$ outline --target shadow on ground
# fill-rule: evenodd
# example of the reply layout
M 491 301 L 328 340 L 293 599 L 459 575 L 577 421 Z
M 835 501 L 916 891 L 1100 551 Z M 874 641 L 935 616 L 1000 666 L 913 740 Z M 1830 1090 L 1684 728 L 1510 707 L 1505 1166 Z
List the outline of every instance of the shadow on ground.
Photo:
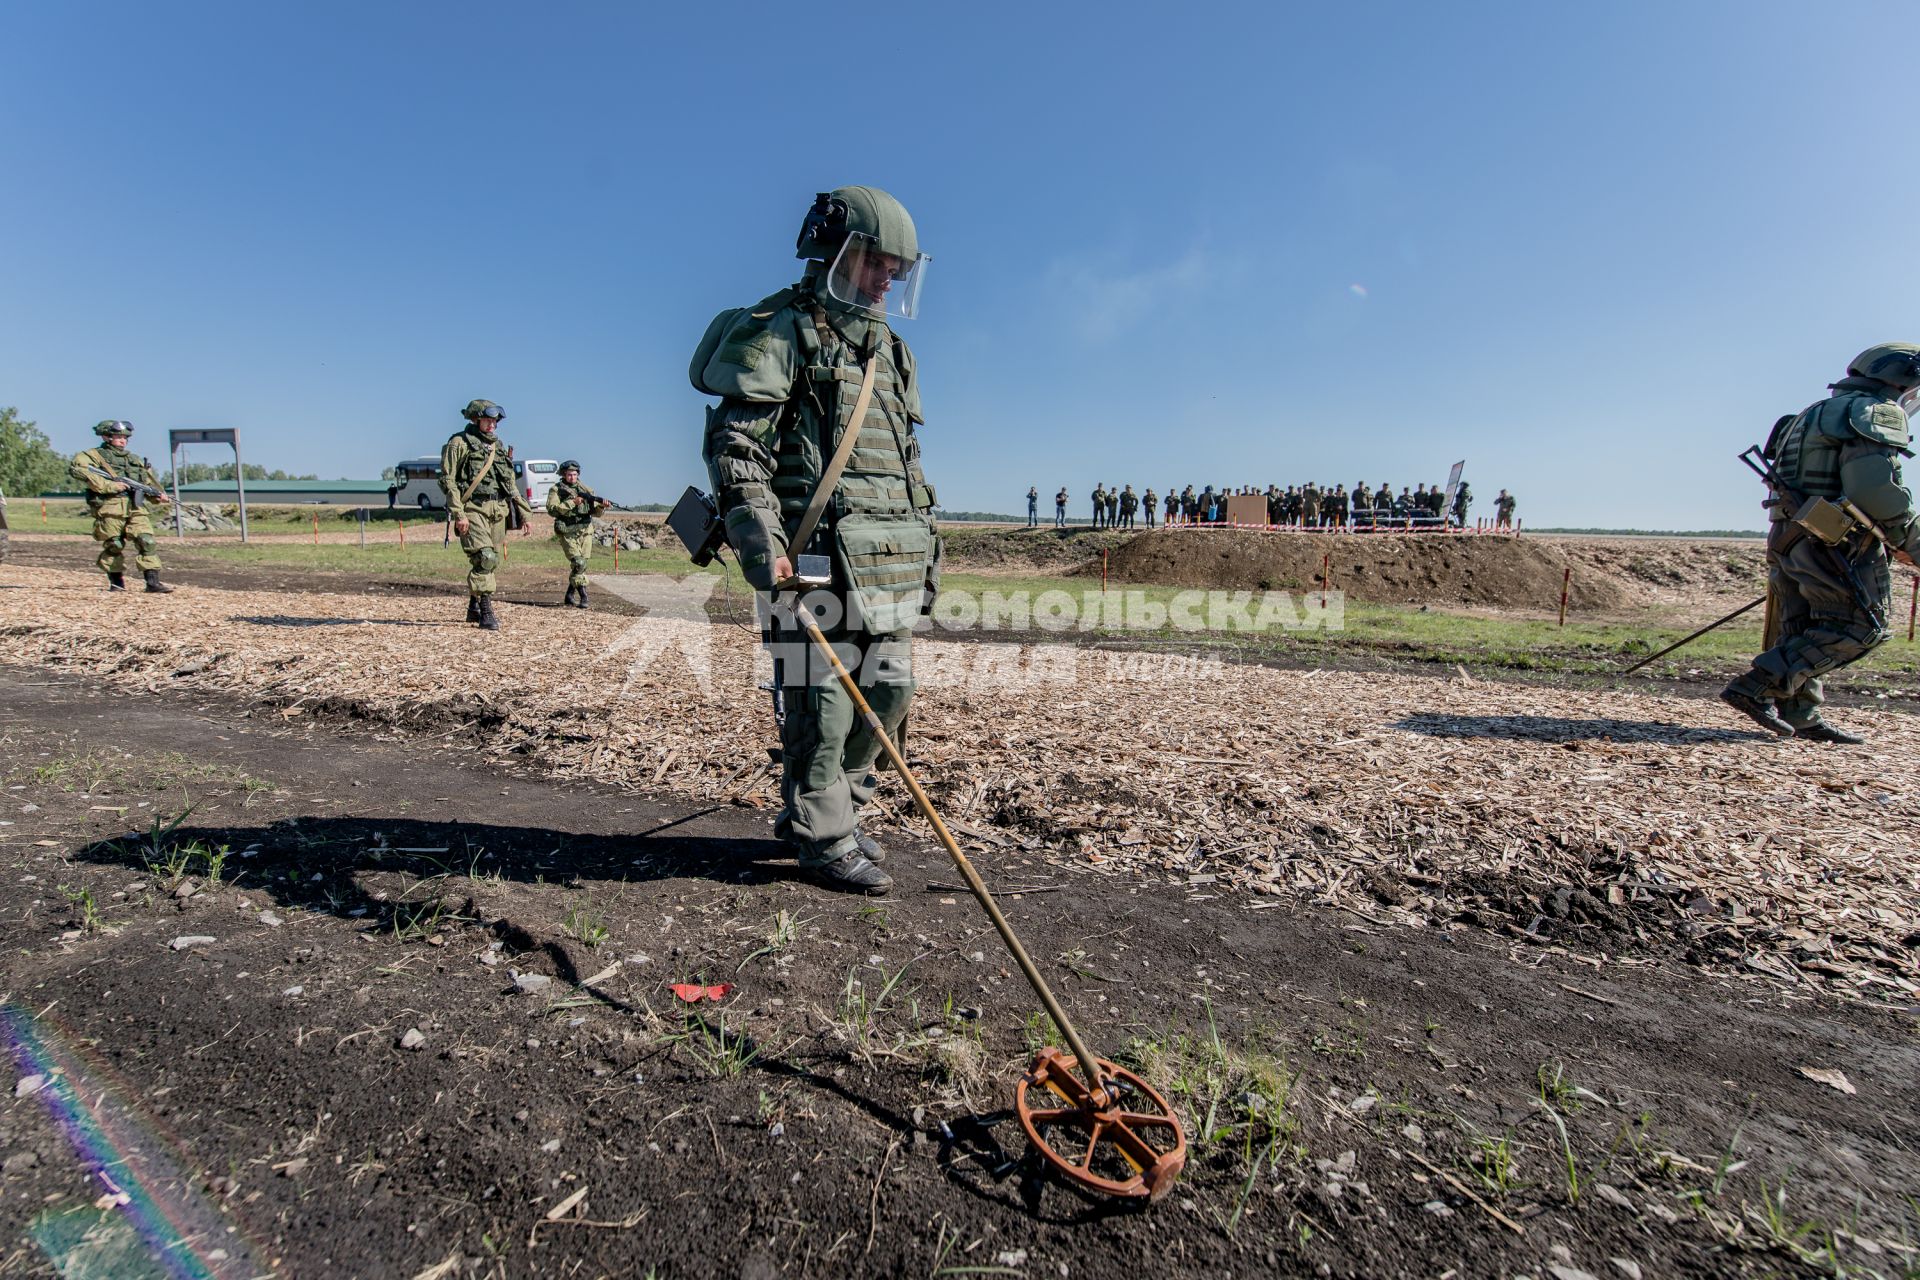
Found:
M 1560 743 L 1601 740 L 1674 744 L 1694 744 L 1748 741 L 1773 742 L 1773 736 L 1754 731 L 1696 727 L 1657 721 L 1642 721 L 1607 718 L 1581 719 L 1539 716 L 1458 716 L 1422 712 L 1394 722 L 1392 727 L 1433 737 L 1452 738 L 1489 738 Z

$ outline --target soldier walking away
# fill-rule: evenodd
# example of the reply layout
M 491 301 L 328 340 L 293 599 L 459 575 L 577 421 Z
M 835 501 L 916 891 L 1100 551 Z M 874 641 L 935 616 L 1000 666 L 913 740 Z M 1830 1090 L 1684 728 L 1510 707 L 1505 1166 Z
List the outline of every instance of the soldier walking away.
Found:
M 103 545 L 96 562 L 108 578 L 109 591 L 124 591 L 125 549 L 131 541 L 147 593 L 166 594 L 174 589 L 162 582 L 154 527 L 144 505 L 151 500 L 165 505 L 169 500 L 147 460 L 127 448 L 134 426 L 125 420 L 102 420 L 93 428 L 103 443 L 76 454 L 70 463 L 70 475 L 85 487 L 87 504 L 94 521 L 93 538 Z
M 1119 518 L 1118 527 L 1132 529 L 1134 525 L 1140 497 L 1133 491 L 1131 484 L 1126 484 L 1118 499 L 1119 509 Z
M 546 506 L 548 514 L 553 518 L 553 536 L 560 544 L 569 566 L 568 587 L 562 604 L 587 609 L 588 564 L 591 550 L 594 517 L 611 505 L 608 500 L 596 495 L 580 483 L 580 464 L 572 459 L 561 463 L 559 480 L 548 490 Z
M 1153 488 L 1147 488 L 1141 497 L 1145 526 L 1149 529 L 1154 528 L 1157 511 L 1158 496 Z
M 1027 528 L 1033 528 L 1038 527 L 1038 505 L 1039 497 L 1037 486 L 1030 486 L 1027 498 Z
M 1055 528 L 1067 528 L 1066 510 L 1069 499 L 1069 494 L 1067 488 L 1063 486 L 1057 493 L 1055 499 L 1056 511 Z
M 1314 483 L 1310 482 L 1302 488 L 1301 502 L 1302 508 L 1302 521 L 1307 528 L 1317 528 L 1320 524 L 1322 496 L 1320 491 Z
M 1502 488 L 1495 499 L 1496 515 L 1496 528 L 1511 532 L 1516 504 L 1515 498 Z
M 914 359 L 889 322 L 915 315 L 926 264 L 911 216 L 891 195 L 875 187 L 851 186 L 820 194 L 803 219 L 795 255 L 808 263 L 802 280 L 749 308 L 721 313 L 695 353 L 691 374 L 697 389 L 722 399 L 709 413 L 704 453 L 731 544 L 750 585 L 763 592 L 793 580 L 795 556 L 831 556 L 831 583 L 816 596 L 830 614 L 821 627 L 854 675 L 883 733 L 900 738 L 913 692 L 912 626 L 932 608 L 940 576 L 940 544 L 932 513 L 938 499 L 922 470 L 916 426 L 923 421 Z M 776 678 L 784 687 L 782 811 L 774 829 L 812 879 L 834 889 L 883 894 L 892 882 L 878 865 L 886 852 L 859 829 L 858 814 L 879 786 L 873 769 L 882 745 L 835 677 L 812 656 L 802 631 L 777 612 L 772 623 Z M 811 512 L 825 516 L 803 546 L 789 544 Z M 836 480 L 824 474 L 823 445 L 844 465 Z
M 508 452 L 496 437 L 498 423 L 504 418 L 504 409 L 490 400 L 471 400 L 461 413 L 469 425 L 449 438 L 442 448 L 440 484 L 445 495 L 447 515 L 469 561 L 467 621 L 489 631 L 500 629 L 491 601 L 496 587 L 495 571 L 499 565 L 510 515 L 517 512 L 523 520 L 533 512 L 519 492 Z M 531 527 L 523 522 L 519 526 L 522 537 L 531 535 Z
M 1469 483 L 1463 478 L 1460 482 L 1454 497 L 1452 516 L 1456 527 L 1465 528 L 1472 497 Z
M 1849 502 L 1884 535 L 1895 559 L 1911 567 L 1920 548 L 1920 527 L 1911 493 L 1902 485 L 1900 459 L 1910 451 L 1910 416 L 1920 398 L 1920 345 L 1892 342 L 1867 349 L 1848 366 L 1847 376 L 1829 387 L 1834 394 L 1777 423 L 1763 450 L 1787 493 L 1770 497 L 1767 554 L 1778 627 L 1777 643 L 1753 659 L 1751 669 L 1728 685 L 1721 696 L 1728 703 L 1777 735 L 1855 745 L 1864 739 L 1824 722 L 1821 677 L 1862 657 L 1888 638 L 1887 611 L 1891 588 L 1887 551 L 1871 529 L 1856 523 L 1831 545 L 1794 519 L 1802 505 L 1816 498 Z

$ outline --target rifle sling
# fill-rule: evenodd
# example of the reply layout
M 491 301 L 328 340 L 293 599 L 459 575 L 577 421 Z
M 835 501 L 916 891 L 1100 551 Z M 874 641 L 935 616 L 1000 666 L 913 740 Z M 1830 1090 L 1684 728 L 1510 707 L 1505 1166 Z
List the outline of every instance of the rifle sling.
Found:
M 481 468 L 476 472 L 471 482 L 466 486 L 461 495 L 463 508 L 471 498 L 481 480 L 490 472 L 491 466 L 498 451 L 498 440 L 490 443 L 489 450 Z

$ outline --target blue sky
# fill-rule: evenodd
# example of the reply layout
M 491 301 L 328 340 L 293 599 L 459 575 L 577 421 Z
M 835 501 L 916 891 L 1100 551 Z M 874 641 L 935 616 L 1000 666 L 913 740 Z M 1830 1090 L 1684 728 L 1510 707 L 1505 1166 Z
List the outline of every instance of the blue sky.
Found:
M 240 426 L 251 462 L 356 479 L 440 445 L 469 397 L 499 400 L 521 457 L 581 457 L 594 486 L 630 501 L 666 500 L 698 481 L 702 410 L 685 365 L 710 316 L 792 282 L 792 239 L 812 192 L 848 182 L 881 185 L 905 201 L 932 256 L 921 318 L 901 324 L 922 368 L 927 468 L 948 508 L 1015 510 L 1030 483 L 1084 495 L 1104 483 L 1433 482 L 1462 457 L 1484 513 L 1505 484 L 1530 524 L 1757 528 L 1759 490 L 1732 456 L 1810 400 L 1867 344 L 1918 339 L 1908 3 L 1698 3 L 887 6 L 859 18 L 818 5 L 14 4 L 0 7 L 8 89 L 0 108 L 0 397 L 73 450 L 102 416 L 132 419 L 155 455 L 169 426 Z

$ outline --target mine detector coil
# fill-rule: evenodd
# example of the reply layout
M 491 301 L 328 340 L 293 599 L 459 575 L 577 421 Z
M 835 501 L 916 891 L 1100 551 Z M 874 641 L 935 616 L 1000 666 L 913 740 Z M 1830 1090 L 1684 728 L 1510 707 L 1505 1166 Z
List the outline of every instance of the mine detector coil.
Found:
M 946 826 L 902 754 L 808 610 L 800 605 L 800 590 L 810 584 L 799 574 L 778 586 L 775 603 L 827 663 L 999 935 L 1067 1045 L 1067 1052 L 1053 1046 L 1042 1049 L 1016 1088 L 1016 1112 L 1021 1126 L 1043 1164 L 1081 1189 L 1113 1197 L 1157 1202 L 1169 1194 L 1185 1164 L 1187 1151 L 1183 1127 L 1169 1102 L 1138 1075 L 1090 1053 L 981 878 Z M 691 486 L 669 514 L 668 524 L 699 566 L 712 562 L 725 542 L 713 499 Z

